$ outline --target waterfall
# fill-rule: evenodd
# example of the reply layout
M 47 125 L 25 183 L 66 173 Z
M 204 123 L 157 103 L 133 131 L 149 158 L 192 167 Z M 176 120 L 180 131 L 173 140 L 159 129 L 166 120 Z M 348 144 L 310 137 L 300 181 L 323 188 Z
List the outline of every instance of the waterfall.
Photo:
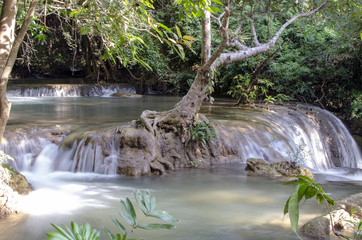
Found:
M 74 84 L 42 84 L 44 85 L 21 86 L 13 85 L 9 85 L 7 92 L 7 97 L 68 97 L 91 96 L 110 96 L 115 93 L 119 92 L 126 93 L 136 93 L 136 89 L 132 86 L 126 84 L 110 85 L 96 85 Z
M 240 149 L 240 157 L 244 162 L 249 158 L 263 158 L 270 162 L 274 162 L 283 160 L 294 161 L 300 164 L 317 171 L 324 171 L 335 167 L 356 168 L 362 168 L 362 160 L 360 151 L 358 145 L 340 120 L 335 116 L 329 112 L 313 106 L 305 105 L 298 107 L 293 107 L 289 108 L 277 106 L 270 107 L 270 111 L 257 112 L 242 114 L 238 121 L 231 121 L 227 120 L 221 121 L 229 127 L 223 131 L 232 132 L 233 139 L 237 139 L 237 148 Z
M 227 119 L 212 119 L 220 133 L 227 137 L 230 145 L 237 149 L 236 156 L 244 164 L 248 158 L 263 158 L 270 162 L 274 162 L 283 160 L 294 161 L 316 171 L 321 172 L 336 168 L 362 169 L 362 160 L 359 148 L 347 129 L 337 117 L 325 110 L 307 105 L 299 107 L 291 107 L 273 106 L 267 111 L 236 111 L 232 108 L 231 112 L 235 116 Z M 93 172 L 103 174 L 117 174 L 117 162 L 122 153 L 119 141 L 111 131 L 81 133 L 76 136 L 67 133 L 56 141 L 49 139 L 49 131 L 33 129 L 32 131 L 23 131 L 5 134 L 6 141 L 0 145 L 0 149 L 16 159 L 15 167 L 21 171 L 30 171 L 40 173 L 56 171 L 85 172 Z

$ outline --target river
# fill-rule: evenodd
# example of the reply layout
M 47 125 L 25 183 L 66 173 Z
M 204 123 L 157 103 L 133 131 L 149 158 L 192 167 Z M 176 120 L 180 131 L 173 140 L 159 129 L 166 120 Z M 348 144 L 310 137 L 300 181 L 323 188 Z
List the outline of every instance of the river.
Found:
M 245 172 L 245 158 L 237 163 L 202 169 L 179 169 L 164 176 L 132 177 L 98 174 L 86 172 L 72 173 L 46 167 L 52 157 L 52 151 L 47 158 L 35 158 L 35 164 L 20 169 L 36 189 L 27 197 L 23 207 L 26 214 L 0 218 L 0 240 L 46 239 L 46 232 L 54 230 L 50 223 L 70 225 L 70 221 L 74 220 L 81 224 L 88 222 L 94 227 L 101 230 L 102 225 L 114 230 L 110 216 L 117 217 L 120 207 L 119 200 L 128 197 L 132 200 L 133 191 L 149 189 L 152 195 L 158 198 L 158 210 L 166 210 L 181 221 L 175 230 L 153 231 L 137 230 L 132 236 L 148 239 L 198 239 L 203 240 L 224 239 L 228 240 L 239 239 L 297 239 L 290 228 L 289 219 L 283 216 L 284 204 L 291 192 L 293 186 L 284 186 L 279 182 L 262 177 L 248 176 Z M 71 125 L 74 132 L 98 128 L 111 128 L 130 121 L 137 118 L 143 110 L 166 110 L 171 108 L 180 98 L 160 96 L 146 96 L 139 98 L 87 97 L 11 97 L 13 105 L 8 127 L 9 132 L 18 128 L 39 128 L 56 124 Z M 333 199 L 338 199 L 354 193 L 361 192 L 362 184 L 360 164 L 362 159 L 356 152 L 355 167 L 344 166 L 336 168 L 318 169 L 313 170 L 316 174 L 316 181 L 323 183 L 323 188 L 330 193 Z M 238 131 L 241 120 L 252 123 L 250 116 L 260 116 L 253 110 L 243 111 L 230 107 L 230 101 L 221 101 L 213 106 L 207 105 L 201 110 L 213 121 L 220 122 L 234 128 Z M 325 208 L 310 200 L 301 207 L 301 223 L 325 212 Z M 282 150 L 284 144 L 277 140 L 267 139 L 269 144 L 263 148 L 270 156 L 279 151 L 281 156 L 288 156 L 287 151 Z M 261 155 L 249 147 L 251 152 L 250 156 Z M 141 217 L 140 222 L 151 223 L 147 218 Z M 281 134 L 275 129 L 266 134 L 274 133 Z M 258 123 L 255 125 L 265 125 L 265 123 Z M 241 131 L 247 133 L 246 127 Z M 44 148 L 50 144 L 45 142 Z M 102 231 L 102 239 L 106 239 Z

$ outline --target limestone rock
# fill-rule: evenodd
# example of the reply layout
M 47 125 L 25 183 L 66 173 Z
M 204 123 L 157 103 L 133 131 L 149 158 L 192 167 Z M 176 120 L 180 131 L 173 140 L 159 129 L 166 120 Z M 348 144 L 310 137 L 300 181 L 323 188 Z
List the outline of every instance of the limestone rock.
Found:
M 330 215 L 326 215 L 316 218 L 308 222 L 300 228 L 299 233 L 308 239 L 319 240 L 326 240 L 345 239 L 341 236 L 348 236 L 353 238 L 354 230 L 354 225 L 351 223 L 358 223 L 362 218 L 361 210 L 362 204 L 362 193 L 358 193 L 350 196 L 341 200 L 336 202 L 336 203 Z M 335 235 L 332 230 L 332 227 L 330 219 L 331 214 L 333 220 L 333 224 L 335 231 L 339 236 Z
M 10 182 L 9 184 L 12 189 L 20 194 L 27 194 L 32 191 L 32 187 L 31 186 L 24 175 L 23 175 L 17 171 L 14 171 L 11 177 Z
M 247 159 L 247 165 L 245 169 L 246 170 L 248 174 L 268 176 L 269 177 L 282 179 L 287 177 L 288 178 L 295 175 L 301 175 L 306 176 L 310 178 L 314 177 L 310 170 L 306 168 L 299 166 L 292 162 L 284 161 L 282 161 L 274 163 L 269 163 L 262 159 L 254 158 L 251 158 Z

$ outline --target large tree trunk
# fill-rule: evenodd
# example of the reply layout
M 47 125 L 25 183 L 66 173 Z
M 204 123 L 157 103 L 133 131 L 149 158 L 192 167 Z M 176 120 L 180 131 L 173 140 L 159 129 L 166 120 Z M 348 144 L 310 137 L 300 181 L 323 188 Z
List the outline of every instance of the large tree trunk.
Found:
M 17 4 L 17 0 L 4 0 L 4 3 L 1 15 L 1 26 L 0 39 L 1 43 L 0 50 L 0 72 L 1 76 L 0 93 L 0 111 L 1 109 L 0 118 L 0 143 L 2 140 L 5 129 L 9 116 L 11 107 L 11 103 L 7 100 L 6 95 L 6 90 L 9 76 L 11 72 L 15 62 L 17 56 L 18 50 L 23 40 L 27 30 L 33 18 L 38 0 L 31 1 L 30 6 L 28 10 L 23 23 L 14 40 L 15 23 L 16 21 Z
M 4 0 L 0 20 L 0 77 L 1 75 L 0 84 L 0 143 L 2 140 L 5 129 L 9 116 L 11 104 L 7 101 L 6 94 L 6 90 L 8 79 L 7 77 L 3 76 L 10 54 L 13 45 L 15 32 L 15 22 L 17 10 L 17 0 Z

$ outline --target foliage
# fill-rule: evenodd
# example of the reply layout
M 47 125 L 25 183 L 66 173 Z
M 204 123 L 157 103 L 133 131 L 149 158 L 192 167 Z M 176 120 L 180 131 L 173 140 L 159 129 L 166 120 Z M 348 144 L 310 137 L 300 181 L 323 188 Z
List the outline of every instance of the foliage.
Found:
M 315 197 L 319 204 L 323 202 L 327 204 L 329 210 L 329 206 L 333 207 L 335 203 L 321 187 L 320 184 L 315 183 L 313 180 L 306 176 L 297 175 L 299 176 L 294 176 L 298 179 L 284 183 L 284 185 L 297 184 L 297 186 L 293 190 L 285 205 L 284 210 L 284 215 L 289 214 L 290 223 L 292 228 L 297 235 L 298 224 L 299 220 L 299 204 L 303 197 L 305 198 L 305 201 L 314 197 Z
M 51 232 L 47 233 L 48 239 L 49 240 L 96 240 L 100 237 L 100 233 L 99 231 L 95 229 L 91 229 L 91 227 L 87 222 L 84 226 L 80 225 L 76 224 L 78 223 L 72 221 L 71 224 L 71 228 L 63 224 L 63 228 L 54 224 L 50 224 L 59 232 Z
M 48 240 L 98 240 L 100 233 L 97 229 L 92 229 L 88 223 L 83 226 L 78 226 L 78 224 L 72 221 L 71 228 L 64 225 L 61 227 L 54 224 L 50 224 L 59 232 L 47 232 Z M 134 197 L 138 206 L 146 217 L 150 217 L 159 219 L 169 223 L 177 223 L 180 221 L 173 217 L 166 211 L 155 210 L 156 206 L 156 198 L 150 195 L 149 191 L 145 191 L 143 194 L 138 190 L 134 192 Z M 132 232 L 138 228 L 149 230 L 169 229 L 173 229 L 176 227 L 171 224 L 161 224 L 157 223 L 149 224 L 139 224 L 135 209 L 129 198 L 125 200 L 121 200 L 121 211 L 119 214 L 124 221 L 132 228 Z M 128 232 L 125 226 L 119 221 L 116 218 L 112 217 L 113 222 L 120 232 L 121 233 L 114 234 L 104 226 L 103 228 L 109 239 L 114 240 L 126 240 L 127 238 Z M 134 240 L 133 238 L 128 240 Z
M 213 128 L 211 124 L 202 120 L 201 121 L 197 121 L 193 123 L 190 127 L 191 141 L 199 142 L 203 145 L 201 146 L 206 146 L 206 143 L 211 140 L 211 139 L 216 137 L 215 129 Z
M 310 151 L 307 151 L 303 145 L 298 143 L 297 148 L 295 151 L 287 151 L 287 153 L 289 160 L 293 163 L 295 163 L 299 165 L 305 165 L 306 159 L 307 156 L 310 155 Z
M 227 94 L 237 99 L 242 98 L 249 99 L 250 101 L 254 101 L 261 97 L 266 97 L 268 92 L 268 89 L 273 86 L 273 83 L 269 80 L 265 78 L 260 78 L 256 79 L 256 84 L 255 84 L 250 92 L 247 91 L 250 84 L 251 78 L 252 80 L 252 75 L 248 73 L 246 74 L 239 74 L 235 76 Z
M 361 240 L 362 238 L 362 220 L 359 221 L 359 222 L 347 221 L 348 223 L 352 224 L 355 230 L 354 231 L 354 235 L 353 237 L 345 236 L 345 238 L 350 239 L 357 240 Z M 353 215 L 356 211 L 354 209 L 351 210 L 351 211 Z

